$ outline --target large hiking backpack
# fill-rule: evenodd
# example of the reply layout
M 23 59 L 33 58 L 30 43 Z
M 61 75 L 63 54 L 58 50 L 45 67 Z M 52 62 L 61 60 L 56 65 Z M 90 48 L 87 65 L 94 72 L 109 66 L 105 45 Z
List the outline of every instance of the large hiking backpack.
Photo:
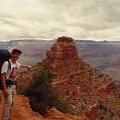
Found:
M 2 66 L 5 61 L 9 61 L 9 59 L 11 58 L 11 54 L 8 50 L 4 49 L 0 49 L 0 90 L 2 90 L 1 76 L 1 70 Z M 9 62 L 9 66 L 10 66 L 10 62 Z

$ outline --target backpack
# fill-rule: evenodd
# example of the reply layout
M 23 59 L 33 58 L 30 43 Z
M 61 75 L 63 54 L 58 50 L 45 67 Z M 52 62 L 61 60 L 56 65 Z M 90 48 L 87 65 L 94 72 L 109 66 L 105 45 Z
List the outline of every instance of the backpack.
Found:
M 11 69 L 11 65 L 9 59 L 11 58 L 11 54 L 8 50 L 4 49 L 0 49 L 0 90 L 2 90 L 1 76 L 1 72 L 2 66 L 4 62 L 8 61 L 9 65 L 8 69 Z

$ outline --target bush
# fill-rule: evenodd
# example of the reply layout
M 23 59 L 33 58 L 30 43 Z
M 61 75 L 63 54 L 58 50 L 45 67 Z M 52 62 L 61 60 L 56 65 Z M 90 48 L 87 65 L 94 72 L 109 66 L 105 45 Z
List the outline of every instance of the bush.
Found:
M 58 110 L 64 112 L 62 113 L 66 113 L 68 110 L 68 103 L 60 97 L 57 97 L 56 101 L 55 102 L 55 106 Z
M 30 103 L 32 108 L 34 111 L 38 111 L 41 115 L 44 115 L 47 111 L 49 109 L 53 107 L 55 107 L 62 112 L 64 112 L 64 114 L 67 110 L 67 103 L 59 97 L 55 91 L 55 90 L 52 86 L 51 81 L 52 83 L 52 78 L 53 76 L 49 70 L 45 68 L 46 69 L 44 69 L 38 74 L 34 76 L 34 81 L 30 84 L 28 88 L 25 89 L 24 94 L 30 99 Z

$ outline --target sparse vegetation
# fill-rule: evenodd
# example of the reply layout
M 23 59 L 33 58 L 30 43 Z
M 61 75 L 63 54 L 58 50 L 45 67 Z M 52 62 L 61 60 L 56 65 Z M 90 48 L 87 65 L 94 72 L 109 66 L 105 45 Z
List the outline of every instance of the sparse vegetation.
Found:
M 44 68 L 41 72 L 34 76 L 34 81 L 30 84 L 28 88 L 25 89 L 24 94 L 30 99 L 30 103 L 32 108 L 34 111 L 38 111 L 41 115 L 44 115 L 47 111 L 49 109 L 53 107 L 55 107 L 62 112 L 66 113 L 67 111 L 67 102 L 66 102 L 61 98 L 58 96 L 51 84 L 53 75 L 51 73 L 45 66 Z

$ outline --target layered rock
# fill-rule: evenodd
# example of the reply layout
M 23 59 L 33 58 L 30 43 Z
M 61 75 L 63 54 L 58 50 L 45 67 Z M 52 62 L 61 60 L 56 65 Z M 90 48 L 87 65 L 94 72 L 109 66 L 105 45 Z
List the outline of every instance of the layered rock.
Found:
M 72 38 L 70 38 L 63 36 L 64 37 L 60 37 L 56 40 L 58 41 L 52 46 L 54 47 L 51 47 L 51 50 L 47 52 L 47 55 L 50 60 L 63 59 L 61 60 L 66 59 L 74 58 L 78 57 L 77 53 L 77 49 L 74 42 Z
M 64 114 L 56 109 L 57 108 L 53 108 L 48 111 L 46 116 L 45 117 L 46 119 L 44 120 L 89 120 L 85 115 L 77 116 L 78 115 L 74 116 L 76 115 L 72 116 L 74 115 Z
M 74 59 L 78 58 L 77 49 L 75 44 L 72 38 L 67 37 L 63 36 L 64 37 L 60 37 L 56 40 L 58 41 L 53 45 L 54 46 L 50 48 L 52 49 L 46 53 L 49 60 L 49 64 L 48 64 L 50 68 L 51 69 L 55 71 L 57 71 L 58 67 L 63 65 L 63 61 L 64 63 L 67 59 L 69 61 L 70 59 Z

